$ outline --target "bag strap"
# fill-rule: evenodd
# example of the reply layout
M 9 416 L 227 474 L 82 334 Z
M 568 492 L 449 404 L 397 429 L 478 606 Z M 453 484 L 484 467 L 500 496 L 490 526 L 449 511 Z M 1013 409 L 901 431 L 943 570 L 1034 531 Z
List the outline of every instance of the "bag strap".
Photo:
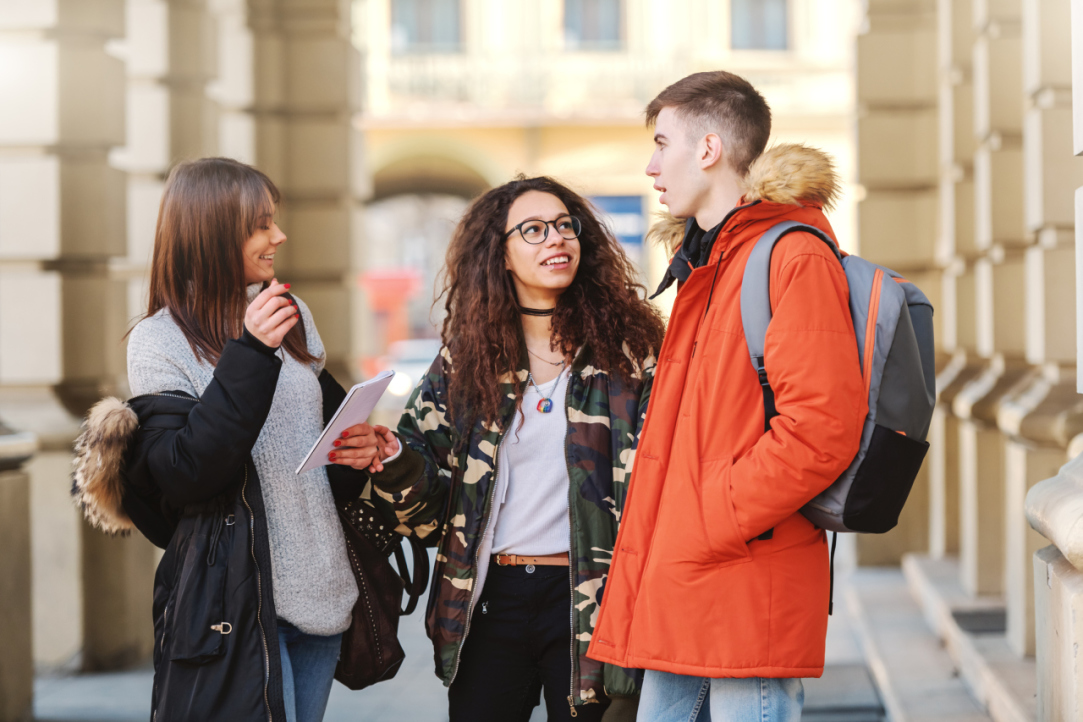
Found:
M 794 221 L 784 221 L 768 229 L 757 241 L 748 259 L 743 275 L 740 301 L 743 330 L 751 361 L 760 383 L 763 396 L 765 433 L 770 430 L 770 420 L 778 415 L 775 405 L 774 393 L 770 386 L 765 367 L 764 354 L 766 334 L 772 315 L 769 286 L 771 259 L 776 244 L 787 234 L 797 232 L 807 232 L 824 241 L 841 262 L 843 257 L 834 242 L 826 233 L 812 226 Z
M 401 540 L 395 545 L 393 550 L 399 574 L 403 581 L 407 600 L 405 607 L 400 611 L 400 615 L 409 615 L 415 610 L 421 597 L 427 589 L 429 574 L 429 560 L 426 548 L 417 538 L 412 535 L 405 538 L 411 546 L 413 572 L 411 576 L 406 563 L 406 559 Z

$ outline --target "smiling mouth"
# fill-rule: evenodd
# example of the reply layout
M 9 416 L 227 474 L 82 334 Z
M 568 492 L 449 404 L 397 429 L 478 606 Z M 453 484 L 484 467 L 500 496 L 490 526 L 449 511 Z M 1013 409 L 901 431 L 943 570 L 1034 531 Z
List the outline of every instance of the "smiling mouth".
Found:
M 273 261 L 274 259 L 274 254 L 270 254 L 272 255 L 263 255 L 259 256 L 259 260 Z
M 549 266 L 561 264 L 565 264 L 570 262 L 570 257 L 566 255 L 561 255 L 549 259 L 540 265 Z

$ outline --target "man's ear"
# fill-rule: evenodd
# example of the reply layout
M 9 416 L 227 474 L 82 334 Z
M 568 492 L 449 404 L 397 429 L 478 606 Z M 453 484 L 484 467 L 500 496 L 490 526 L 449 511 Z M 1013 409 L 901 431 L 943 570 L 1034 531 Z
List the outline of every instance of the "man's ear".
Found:
M 725 150 L 721 139 L 716 133 L 708 133 L 699 143 L 698 154 L 698 158 L 701 170 L 707 170 L 722 162 L 725 154 Z

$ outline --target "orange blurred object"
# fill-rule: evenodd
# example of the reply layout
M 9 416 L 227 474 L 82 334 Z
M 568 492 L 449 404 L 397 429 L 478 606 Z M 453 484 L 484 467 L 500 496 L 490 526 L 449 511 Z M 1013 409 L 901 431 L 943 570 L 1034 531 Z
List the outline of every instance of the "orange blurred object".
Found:
M 369 378 L 379 372 L 380 361 L 390 344 L 410 338 L 410 331 L 407 304 L 422 288 L 423 280 L 421 272 L 412 268 L 393 268 L 368 271 L 359 275 L 359 284 L 367 293 L 369 306 L 376 322 L 380 353 L 376 356 L 366 356 L 361 359 L 361 369 Z

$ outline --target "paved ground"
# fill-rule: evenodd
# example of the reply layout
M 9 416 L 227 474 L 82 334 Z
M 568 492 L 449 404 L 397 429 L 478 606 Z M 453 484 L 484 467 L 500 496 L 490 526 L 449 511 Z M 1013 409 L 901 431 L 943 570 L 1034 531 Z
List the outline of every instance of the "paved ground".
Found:
M 395 679 L 358 692 L 351 692 L 336 682 L 324 722 L 446 722 L 446 690 L 432 672 L 432 649 L 423 631 L 420 613 L 402 620 L 400 635 L 407 658 Z M 35 717 L 41 722 L 147 722 L 152 675 L 148 669 L 120 673 L 39 678 L 36 682 Z M 845 615 L 846 605 L 837 603 L 828 628 L 827 667 L 823 679 L 805 681 L 806 693 L 805 722 L 879 722 L 882 718 L 882 709 L 849 620 Z M 539 706 L 530 722 L 542 722 L 545 718 L 543 707 Z

